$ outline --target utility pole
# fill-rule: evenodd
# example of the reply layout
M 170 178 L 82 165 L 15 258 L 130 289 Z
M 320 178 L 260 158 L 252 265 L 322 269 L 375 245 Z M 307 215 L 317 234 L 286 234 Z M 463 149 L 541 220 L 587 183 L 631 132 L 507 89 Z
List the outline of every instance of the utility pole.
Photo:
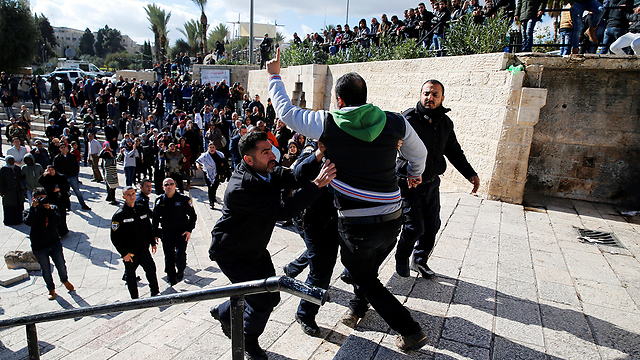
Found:
M 250 41 L 249 48 L 250 64 L 254 64 L 253 44 L 254 36 L 254 0 L 250 0 Z
M 349 6 L 349 0 L 347 0 L 346 13 L 345 25 L 346 24 L 348 24 L 348 20 Z

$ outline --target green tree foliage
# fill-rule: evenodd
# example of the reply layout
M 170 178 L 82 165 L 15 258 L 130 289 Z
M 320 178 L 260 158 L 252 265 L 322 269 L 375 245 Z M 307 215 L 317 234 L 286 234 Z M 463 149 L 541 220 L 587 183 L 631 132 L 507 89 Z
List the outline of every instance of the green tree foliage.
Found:
M 198 47 L 200 43 L 201 32 L 199 30 L 199 23 L 194 20 L 190 20 L 190 21 L 183 23 L 184 29 L 177 29 L 186 37 L 186 41 L 190 47 L 189 51 L 190 55 L 196 55 Z
M 130 65 L 140 61 L 140 55 L 131 54 L 126 51 L 120 51 L 122 52 L 112 53 L 107 55 L 105 61 L 108 67 L 112 69 L 126 69 L 130 68 Z
M 26 2 L 17 0 L 0 0 L 0 50 L 0 69 L 9 72 L 15 72 L 21 67 L 29 64 L 33 61 L 36 49 L 35 44 L 39 36 L 39 32 L 30 10 Z
M 168 42 L 168 32 L 167 28 L 168 22 L 171 16 L 171 12 L 166 13 L 166 11 L 160 8 L 155 4 L 149 4 L 144 8 L 147 14 L 147 18 L 151 25 L 150 29 L 154 32 L 155 44 L 154 42 L 156 57 L 156 61 L 165 61 L 167 51 L 166 47 Z
M 124 50 L 124 46 L 122 46 L 122 37 L 120 31 L 116 29 L 109 28 L 107 24 L 105 27 L 99 30 L 98 29 L 95 49 L 97 55 L 101 57 L 106 57 L 107 55 L 120 52 Z
M 95 39 L 93 34 L 88 27 L 83 34 L 80 39 L 79 48 L 80 55 L 88 55 L 92 56 L 95 55 L 94 45 Z
M 225 39 L 229 33 L 228 29 L 224 24 L 220 23 L 210 31 L 208 40 L 208 47 L 214 50 L 216 41 L 225 42 Z
M 149 41 L 145 41 L 143 45 L 143 51 L 142 49 L 143 57 L 143 68 L 147 69 L 151 69 L 153 66 L 152 62 L 153 56 L 151 46 Z
M 472 14 L 468 14 L 464 16 L 457 22 L 451 25 L 444 39 L 444 45 L 448 55 L 466 55 L 499 52 L 503 52 L 507 44 L 506 35 L 510 27 L 510 22 L 504 15 L 502 10 L 493 17 L 485 19 L 484 25 L 474 23 Z
M 202 51 L 203 54 L 207 54 L 207 40 L 206 38 L 207 34 L 207 30 L 209 25 L 207 22 L 208 20 L 205 14 L 205 10 L 208 0 L 192 0 L 201 11 L 201 16 L 200 23 L 201 25 L 199 29 L 200 31 L 201 45 L 203 46 Z
M 58 44 L 54 31 L 47 17 L 42 14 L 38 15 L 34 14 L 35 23 L 39 31 L 37 40 L 36 41 L 36 53 L 35 62 L 39 64 L 48 59 L 56 58 L 56 53 L 54 49 Z M 45 59 L 42 59 L 43 53 L 43 45 L 45 52 Z
M 182 39 L 178 39 L 170 50 L 169 54 L 169 58 L 173 60 L 177 54 L 178 55 L 181 52 L 189 53 L 191 49 L 191 47 L 187 42 Z

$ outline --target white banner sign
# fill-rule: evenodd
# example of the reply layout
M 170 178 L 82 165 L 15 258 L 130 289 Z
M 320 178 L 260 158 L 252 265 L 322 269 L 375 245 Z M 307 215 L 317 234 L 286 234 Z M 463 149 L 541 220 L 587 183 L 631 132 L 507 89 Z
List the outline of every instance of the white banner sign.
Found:
M 231 84 L 230 83 L 230 70 L 220 69 L 201 69 L 201 84 L 211 83 L 211 85 L 215 85 L 216 82 L 220 82 L 224 79 L 227 85 Z

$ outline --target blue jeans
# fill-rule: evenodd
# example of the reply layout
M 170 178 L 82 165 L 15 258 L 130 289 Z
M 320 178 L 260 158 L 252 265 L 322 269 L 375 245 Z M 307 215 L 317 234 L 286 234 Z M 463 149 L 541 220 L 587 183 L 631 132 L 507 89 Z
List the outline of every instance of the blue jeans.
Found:
M 350 309 L 359 317 L 364 317 L 369 302 L 373 307 L 392 329 L 404 336 L 412 335 L 420 331 L 420 325 L 412 318 L 410 313 L 398 300 L 380 281 L 378 277 L 378 271 L 381 264 L 395 247 L 397 238 L 402 224 L 402 217 L 394 220 L 373 224 L 346 224 L 339 219 L 338 231 L 340 235 L 340 241 L 341 261 L 350 274 L 355 284 L 354 289 L 354 297 L 349 304 Z
M 627 31 L 621 28 L 613 27 L 609 27 L 605 29 L 603 41 L 603 46 L 601 49 L 600 54 L 609 54 L 609 46 L 616 40 L 626 33 Z
M 64 283 L 68 281 L 67 269 L 66 268 L 65 261 L 62 249 L 62 245 L 59 240 L 57 243 L 41 250 L 33 251 L 34 255 L 41 267 L 42 275 L 48 290 L 55 290 L 55 285 L 53 280 L 49 258 L 52 259 L 58 272 L 61 282 Z
M 77 176 L 73 177 L 66 176 L 66 178 L 77 197 L 79 202 L 82 207 L 86 207 L 87 206 L 81 193 L 79 187 L 78 178 Z
M 135 175 L 136 167 L 134 166 L 125 166 L 124 169 L 125 176 L 126 186 L 133 186 L 135 181 Z
M 574 3 L 570 11 L 571 13 L 571 19 L 574 27 L 572 37 L 572 48 L 578 48 L 579 46 L 580 35 L 583 30 L 583 19 L 582 15 L 585 10 L 589 10 L 593 13 L 593 17 L 591 23 L 592 24 L 597 26 L 601 19 L 604 13 L 604 7 L 601 3 L 596 0 L 589 0 L 587 4 Z
M 560 29 L 559 32 L 562 46 L 560 49 L 560 55 L 570 55 L 571 53 L 571 42 L 572 34 L 573 30 L 571 29 L 566 28 L 564 29 Z
M 8 120 L 13 117 L 13 118 L 17 119 L 14 111 L 12 106 L 8 106 L 4 108 L 6 109 L 5 110 L 8 118 L 6 119 Z
M 523 44 L 522 52 L 531 52 L 532 50 L 534 31 L 535 25 L 538 20 L 537 17 L 533 19 L 526 19 L 522 20 L 521 24 L 522 28 Z

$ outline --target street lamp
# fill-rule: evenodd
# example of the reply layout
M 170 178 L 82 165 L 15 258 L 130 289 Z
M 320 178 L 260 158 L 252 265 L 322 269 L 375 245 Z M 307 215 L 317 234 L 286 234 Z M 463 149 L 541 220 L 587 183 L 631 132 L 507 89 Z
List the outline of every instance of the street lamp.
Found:
M 254 0 L 250 0 L 250 41 L 249 48 L 250 64 L 254 64 L 253 46 L 254 34 Z

